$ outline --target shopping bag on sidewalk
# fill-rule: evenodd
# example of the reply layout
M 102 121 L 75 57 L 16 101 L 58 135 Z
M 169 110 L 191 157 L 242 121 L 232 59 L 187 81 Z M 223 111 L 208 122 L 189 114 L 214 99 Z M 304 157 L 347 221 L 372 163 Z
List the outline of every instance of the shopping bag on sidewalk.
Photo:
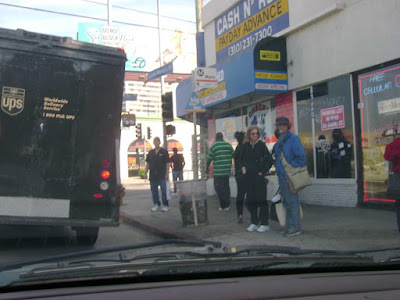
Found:
M 278 218 L 275 205 L 276 205 L 276 203 L 280 201 L 280 195 L 279 193 L 280 189 L 279 187 L 277 191 L 270 201 L 271 202 L 270 211 L 269 215 L 271 220 L 278 222 L 279 222 L 279 218 Z
M 167 200 L 170 201 L 172 197 L 171 184 L 171 183 L 168 179 L 166 182 L 166 192 Z
M 286 226 L 286 210 L 284 206 L 282 201 L 278 201 L 280 202 L 275 203 L 276 214 L 278 218 L 279 222 L 279 223 L 282 227 Z M 303 211 L 301 205 L 300 206 L 300 219 L 303 219 Z
M 275 203 L 276 214 L 280 225 L 283 227 L 286 225 L 286 209 L 284 207 L 282 202 L 277 202 L 279 203 Z

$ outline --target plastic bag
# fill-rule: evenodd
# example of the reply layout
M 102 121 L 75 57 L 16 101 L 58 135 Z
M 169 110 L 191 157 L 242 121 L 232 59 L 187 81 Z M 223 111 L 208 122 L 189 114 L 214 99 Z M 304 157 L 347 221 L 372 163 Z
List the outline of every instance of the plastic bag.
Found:
M 278 218 L 279 222 L 279 223 L 283 228 L 286 224 L 286 210 L 284 206 L 282 201 L 275 203 L 276 214 Z M 303 211 L 301 205 L 300 206 L 300 219 L 303 219 Z

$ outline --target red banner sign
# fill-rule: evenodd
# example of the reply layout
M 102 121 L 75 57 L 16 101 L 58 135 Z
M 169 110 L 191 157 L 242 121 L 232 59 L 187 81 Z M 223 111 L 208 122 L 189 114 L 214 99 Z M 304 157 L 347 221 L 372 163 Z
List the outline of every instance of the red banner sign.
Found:
M 321 119 L 321 131 L 333 130 L 334 129 L 345 128 L 344 106 L 345 105 L 340 105 L 342 106 L 330 107 L 332 108 L 321 109 L 320 113 Z

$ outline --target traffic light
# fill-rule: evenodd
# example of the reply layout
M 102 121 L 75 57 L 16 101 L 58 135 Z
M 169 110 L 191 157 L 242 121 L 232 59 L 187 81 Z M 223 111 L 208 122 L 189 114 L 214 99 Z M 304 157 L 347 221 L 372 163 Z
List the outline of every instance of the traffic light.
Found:
M 147 127 L 147 139 L 149 139 L 150 141 L 151 137 L 151 128 L 149 127 Z
M 124 127 L 128 127 L 136 125 L 136 119 L 135 114 L 133 114 L 127 113 L 129 114 L 124 114 L 121 116 L 122 120 L 122 123 Z
M 162 116 L 164 121 L 172 121 L 174 120 L 173 115 L 173 109 L 172 92 L 168 92 L 162 95 Z
M 176 129 L 175 126 L 171 125 L 167 125 L 166 128 L 166 135 L 170 136 L 176 133 Z
M 143 138 L 142 137 L 142 124 L 140 123 L 136 125 L 136 137 L 139 139 Z

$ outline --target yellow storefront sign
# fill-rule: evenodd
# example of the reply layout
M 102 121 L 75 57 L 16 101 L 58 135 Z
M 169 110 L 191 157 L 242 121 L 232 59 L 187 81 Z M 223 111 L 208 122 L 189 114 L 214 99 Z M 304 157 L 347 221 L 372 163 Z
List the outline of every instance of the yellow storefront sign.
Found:
M 278 51 L 260 50 L 260 60 L 273 61 L 280 61 L 281 59 L 281 55 L 279 51 Z
M 221 36 L 216 40 L 216 50 L 217 52 L 238 41 L 242 38 L 267 24 L 283 15 L 289 11 L 288 6 L 288 0 L 280 0 L 274 3 L 273 3 L 258 13 L 244 21 Z
M 282 80 L 287 80 L 287 74 L 279 73 L 272 73 L 260 72 L 256 72 L 255 74 L 255 78 L 261 79 L 265 79 Z
M 197 93 L 197 95 L 199 98 L 203 98 L 210 95 L 225 89 L 226 85 L 225 86 L 225 82 L 221 82 L 223 83 L 219 83 L 216 89 L 207 89 Z

